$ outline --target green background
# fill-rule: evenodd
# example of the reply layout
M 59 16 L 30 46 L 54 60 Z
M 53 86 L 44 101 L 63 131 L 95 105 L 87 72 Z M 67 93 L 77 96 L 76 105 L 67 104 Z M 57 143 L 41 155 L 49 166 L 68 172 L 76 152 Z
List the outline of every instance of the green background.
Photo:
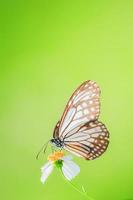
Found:
M 74 157 L 74 160 L 81 166 L 81 172 L 73 181 L 79 188 L 83 185 L 90 196 L 97 200 L 114 200 L 129 199 L 133 198 L 133 135 L 132 131 L 133 125 L 132 118 L 133 108 L 132 104 L 133 100 L 132 85 L 133 87 L 133 1 L 126 0 L 98 1 L 81 0 L 67 1 L 52 0 L 10 1 L 1 1 L 1 49 L 0 96 L 0 158 L 0 199 L 5 200 L 58 200 L 64 199 L 79 200 L 84 199 L 81 195 L 73 190 L 63 179 L 59 171 L 56 168 L 43 186 L 40 181 L 40 168 L 46 161 L 46 157 L 41 155 L 40 160 L 36 161 L 35 157 L 42 144 L 52 137 L 53 128 L 60 117 L 63 111 L 68 99 L 76 87 L 84 81 L 89 79 L 97 81 L 101 89 L 101 113 L 100 120 L 104 122 L 108 128 L 110 133 L 110 144 L 106 153 L 98 159 L 93 161 L 86 161 L 82 159 Z M 51 152 L 49 147 L 47 154 Z

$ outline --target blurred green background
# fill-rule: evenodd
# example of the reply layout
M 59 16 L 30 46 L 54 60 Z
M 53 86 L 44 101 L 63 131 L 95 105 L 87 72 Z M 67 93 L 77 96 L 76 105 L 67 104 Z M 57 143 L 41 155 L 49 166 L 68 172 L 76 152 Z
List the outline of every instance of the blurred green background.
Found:
M 116 0 L 108 1 L 101 0 L 91 1 L 87 0 L 61 1 L 44 0 L 34 1 L 8 1 L 1 1 L 1 59 L 0 86 L 0 145 L 1 149 L 0 174 L 0 199 L 5 200 L 58 200 L 64 199 L 79 200 L 84 199 L 80 194 L 76 192 L 63 180 L 59 171 L 55 169 L 44 186 L 40 181 L 40 167 L 46 162 L 46 157 L 41 156 L 39 162 L 35 158 L 36 154 L 40 148 L 42 144 L 52 137 L 53 129 L 56 123 L 61 116 L 68 99 L 76 87 L 84 81 L 89 79 L 97 81 L 101 89 L 101 113 L 100 120 L 104 122 L 110 131 L 110 144 L 106 153 L 98 159 L 93 161 L 86 161 L 79 158 L 74 158 L 81 168 L 81 173 L 77 176 L 73 182 L 79 187 L 83 185 L 90 196 L 97 200 L 121 200 L 133 198 L 133 134 L 132 130 L 133 126 L 132 118 L 133 108 L 132 104 L 133 100 L 133 94 L 132 90 L 133 82 L 133 1 Z M 48 153 L 52 152 L 49 147 Z

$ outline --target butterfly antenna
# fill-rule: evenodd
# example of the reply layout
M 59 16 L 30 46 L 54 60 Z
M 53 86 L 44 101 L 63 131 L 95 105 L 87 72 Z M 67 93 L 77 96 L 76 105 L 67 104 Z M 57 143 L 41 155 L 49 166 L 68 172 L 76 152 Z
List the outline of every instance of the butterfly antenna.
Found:
M 44 155 L 45 154 L 48 144 L 50 141 L 49 139 L 49 141 L 43 144 L 43 145 L 39 151 L 36 156 L 37 161 L 38 159 L 40 154 L 43 150 Z

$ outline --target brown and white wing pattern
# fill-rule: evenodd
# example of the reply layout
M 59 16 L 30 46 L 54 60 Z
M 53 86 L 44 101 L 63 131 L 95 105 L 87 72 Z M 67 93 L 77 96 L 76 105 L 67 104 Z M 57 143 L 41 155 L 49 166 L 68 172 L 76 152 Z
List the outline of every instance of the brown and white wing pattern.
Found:
M 59 136 L 59 129 L 60 121 L 58 121 L 54 129 L 53 136 L 54 138 L 58 138 Z
M 108 146 L 109 140 L 109 133 L 105 126 L 105 125 L 100 122 L 96 121 L 92 121 L 94 122 L 89 122 L 84 125 L 80 128 L 76 134 L 73 134 L 69 135 L 69 137 L 64 138 L 64 150 L 65 148 L 68 152 L 69 151 L 78 156 L 83 157 L 88 160 L 92 160 L 95 159 L 100 156 L 104 153 Z
M 71 97 L 66 107 L 60 122 L 58 132 L 59 130 L 58 135 L 60 139 L 62 139 L 69 135 L 73 133 L 75 133 L 77 134 L 78 129 L 86 123 L 90 121 L 92 121 L 97 120 L 99 115 L 100 109 L 100 105 L 99 101 L 100 91 L 99 86 L 93 81 L 87 81 L 80 85 Z

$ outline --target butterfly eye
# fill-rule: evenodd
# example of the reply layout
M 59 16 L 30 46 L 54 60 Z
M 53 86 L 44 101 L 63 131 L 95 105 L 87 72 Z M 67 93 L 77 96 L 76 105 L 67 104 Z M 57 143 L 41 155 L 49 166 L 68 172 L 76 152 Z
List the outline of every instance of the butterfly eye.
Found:
M 55 139 L 51 139 L 50 142 L 53 143 L 54 143 Z

